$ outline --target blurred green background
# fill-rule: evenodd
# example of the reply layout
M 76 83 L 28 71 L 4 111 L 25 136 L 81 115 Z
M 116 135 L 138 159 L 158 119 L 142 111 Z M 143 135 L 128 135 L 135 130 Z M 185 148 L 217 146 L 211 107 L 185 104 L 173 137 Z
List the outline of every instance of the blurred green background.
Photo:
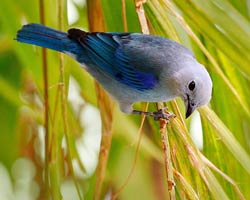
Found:
M 46 51 L 48 75 L 44 76 L 44 66 L 41 48 L 19 43 L 14 40 L 17 31 L 23 24 L 31 22 L 40 23 L 42 15 L 45 19 L 45 24 L 56 29 L 60 27 L 65 31 L 71 27 L 79 27 L 88 31 L 92 26 L 111 32 L 122 32 L 126 26 L 128 32 L 140 32 L 141 28 L 135 5 L 134 0 L 70 0 L 64 1 L 2 0 L 0 4 L 0 164 L 0 199 L 108 199 L 124 182 L 132 167 L 136 152 L 136 146 L 138 142 L 138 131 L 141 121 L 141 117 L 122 114 L 116 106 L 97 87 L 93 79 L 73 59 L 50 50 Z M 150 33 L 173 39 L 193 50 L 197 58 L 208 69 L 213 81 L 213 96 L 209 105 L 200 109 L 187 120 L 183 119 L 183 103 L 179 100 L 166 104 L 175 114 L 179 107 L 182 114 L 177 116 L 167 127 L 167 132 L 173 169 L 172 174 L 176 185 L 172 191 L 168 193 L 159 123 L 149 118 L 145 120 L 142 131 L 143 134 L 135 169 L 129 182 L 119 195 L 119 199 L 225 199 L 250 199 L 250 72 L 250 0 L 244 0 L 172 0 L 148 0 L 143 5 Z M 48 79 L 49 108 L 47 112 L 44 108 L 44 80 Z M 48 115 L 48 133 L 45 140 L 45 111 Z M 154 104 L 149 104 L 149 110 L 157 109 Z M 138 103 L 136 107 L 141 108 L 145 106 Z M 101 153 L 98 157 L 101 143 Z M 41 6 L 42 2 L 44 6 L 44 11 Z

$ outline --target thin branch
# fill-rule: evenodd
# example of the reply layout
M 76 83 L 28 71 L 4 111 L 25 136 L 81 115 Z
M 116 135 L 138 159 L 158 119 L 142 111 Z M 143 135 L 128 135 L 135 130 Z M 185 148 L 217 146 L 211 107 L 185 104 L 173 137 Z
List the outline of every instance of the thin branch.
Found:
M 166 175 L 167 181 L 168 193 L 167 197 L 168 199 L 173 200 L 175 199 L 175 192 L 174 188 L 175 184 L 173 176 L 172 162 L 171 161 L 170 148 L 166 126 L 168 122 L 168 121 L 164 119 L 160 119 L 159 122 L 160 126 L 160 130 L 159 131 L 161 135 L 162 143 L 162 147 L 164 155 L 164 163 Z M 157 103 L 157 109 L 159 109 L 163 107 L 163 104 L 161 103 Z
M 122 14 L 123 24 L 124 32 L 127 32 L 128 30 L 127 22 L 126 11 L 126 1 L 125 0 L 121 0 L 122 4 Z
M 46 199 L 49 195 L 49 105 L 48 86 L 48 81 L 47 58 L 46 49 L 44 48 L 42 48 L 42 60 L 43 72 L 43 76 L 44 84 L 43 82 L 44 92 L 44 118 L 45 138 L 45 163 L 44 174 L 45 184 L 44 188 L 45 192 L 44 195 Z M 40 21 L 41 24 L 45 24 L 45 13 L 44 2 L 43 0 L 39 0 Z
M 68 150 L 69 166 L 72 176 L 74 184 L 75 185 L 78 196 L 81 200 L 83 199 L 81 193 L 80 189 L 78 185 L 76 177 L 74 171 L 72 160 L 73 159 L 70 144 L 70 138 L 68 124 L 67 104 L 67 97 L 65 87 L 65 78 L 64 74 L 65 74 L 63 59 L 63 54 L 61 53 L 59 53 L 59 58 L 60 76 L 60 80 L 61 84 L 59 84 L 60 90 L 61 88 L 61 103 L 62 113 L 63 127 L 66 138 L 67 150 Z M 58 27 L 60 31 L 63 27 L 63 0 L 59 0 L 57 1 L 58 9 Z
M 149 34 L 149 30 L 146 17 L 145 14 L 144 7 L 143 9 L 143 4 L 146 3 L 146 0 L 134 0 L 137 14 L 139 19 L 140 27 L 141 25 L 141 30 L 143 34 Z
M 113 113 L 113 108 L 114 104 L 113 103 L 110 99 L 108 95 L 97 82 L 95 84 L 98 102 L 98 106 L 100 110 L 101 114 L 102 124 L 102 128 L 101 143 L 98 161 L 98 164 L 96 172 L 95 188 L 94 195 L 94 200 L 98 200 L 101 199 L 101 195 L 105 174 L 110 150 L 112 139 L 112 133 Z

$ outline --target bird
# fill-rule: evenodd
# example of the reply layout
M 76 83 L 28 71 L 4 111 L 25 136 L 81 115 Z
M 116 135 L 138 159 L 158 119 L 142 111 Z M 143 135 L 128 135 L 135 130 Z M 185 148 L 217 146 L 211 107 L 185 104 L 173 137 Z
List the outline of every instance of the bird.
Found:
M 79 62 L 84 69 L 96 80 L 100 83 L 103 87 L 118 103 L 121 111 L 128 114 L 139 114 L 149 116 L 153 116 L 156 121 L 161 118 L 168 119 L 175 115 L 163 109 L 152 112 L 134 110 L 132 105 L 136 102 L 166 102 L 179 97 L 184 101 L 186 111 L 185 116 L 187 118 L 192 114 L 194 110 L 201 106 L 208 104 L 211 98 L 212 92 L 212 81 L 210 76 L 205 67 L 197 61 L 191 50 L 173 40 L 157 36 L 138 33 L 116 32 L 88 32 L 75 28 L 71 28 L 66 33 L 40 24 L 30 23 L 22 26 L 17 32 L 15 39 L 19 42 L 30 44 L 50 49 L 67 54 Z

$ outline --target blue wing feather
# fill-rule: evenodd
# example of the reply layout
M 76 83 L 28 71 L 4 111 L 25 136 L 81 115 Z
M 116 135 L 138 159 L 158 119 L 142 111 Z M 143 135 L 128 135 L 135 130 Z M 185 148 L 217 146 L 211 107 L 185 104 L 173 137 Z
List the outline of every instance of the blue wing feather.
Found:
M 145 72 L 133 65 L 129 56 L 125 55 L 122 50 L 123 46 L 115 40 L 120 36 L 128 35 L 129 33 L 114 34 L 104 33 L 90 33 L 85 35 L 85 37 L 80 38 L 79 41 L 86 51 L 88 56 L 96 66 L 100 70 L 104 73 L 110 76 L 118 81 L 131 87 L 141 91 L 150 89 L 154 88 L 158 81 L 158 76 L 152 72 Z M 115 35 L 116 39 L 112 36 Z

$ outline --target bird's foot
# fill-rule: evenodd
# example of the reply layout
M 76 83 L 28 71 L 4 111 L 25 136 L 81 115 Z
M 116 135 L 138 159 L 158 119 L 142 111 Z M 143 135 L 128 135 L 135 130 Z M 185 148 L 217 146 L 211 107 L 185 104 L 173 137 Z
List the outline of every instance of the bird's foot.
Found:
M 169 112 L 167 107 L 164 107 L 162 108 L 157 111 L 153 112 L 154 118 L 154 120 L 159 121 L 157 120 L 164 119 L 168 121 L 170 120 L 170 118 L 176 117 L 176 115 L 172 113 Z
M 154 120 L 159 121 L 157 120 L 164 119 L 168 121 L 171 120 L 169 119 L 176 116 L 176 115 L 172 113 L 168 112 L 168 111 L 167 107 L 164 107 L 162 108 L 157 111 L 153 112 L 148 112 L 135 110 L 134 109 L 132 113 L 134 114 L 138 114 L 143 115 L 150 116 L 154 117 Z

